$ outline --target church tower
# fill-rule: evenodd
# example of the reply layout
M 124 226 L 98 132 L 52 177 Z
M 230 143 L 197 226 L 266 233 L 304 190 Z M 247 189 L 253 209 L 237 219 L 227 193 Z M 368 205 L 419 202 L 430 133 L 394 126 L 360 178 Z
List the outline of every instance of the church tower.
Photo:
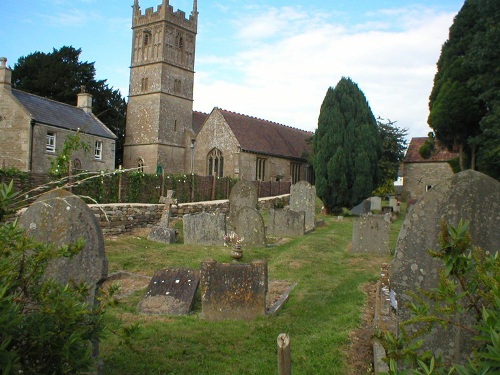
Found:
M 189 18 L 180 10 L 174 11 L 168 0 L 163 0 L 156 10 L 148 8 L 142 13 L 138 0 L 134 0 L 132 28 L 133 34 L 129 94 L 126 125 L 126 136 L 124 148 L 124 168 L 142 167 L 144 172 L 153 173 L 162 170 L 168 173 L 183 173 L 188 169 L 186 165 L 188 145 L 192 136 L 194 65 L 198 15 L 197 0 L 194 0 L 193 9 Z

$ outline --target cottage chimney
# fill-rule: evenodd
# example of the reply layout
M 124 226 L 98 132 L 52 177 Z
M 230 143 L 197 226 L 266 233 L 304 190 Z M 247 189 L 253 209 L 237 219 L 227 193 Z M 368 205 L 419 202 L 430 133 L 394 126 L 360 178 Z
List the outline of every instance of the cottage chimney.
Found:
M 82 109 L 87 113 L 92 113 L 92 95 L 86 92 L 86 87 L 82 85 L 81 87 L 81 91 L 78 95 L 77 100 L 77 107 Z
M 12 70 L 7 67 L 7 58 L 3 57 L 0 57 L 0 88 L 10 90 L 11 88 L 11 82 Z

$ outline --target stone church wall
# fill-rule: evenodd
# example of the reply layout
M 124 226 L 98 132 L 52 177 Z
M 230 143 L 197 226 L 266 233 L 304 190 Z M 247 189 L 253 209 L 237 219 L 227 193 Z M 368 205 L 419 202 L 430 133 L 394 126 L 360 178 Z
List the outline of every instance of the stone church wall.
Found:
M 408 193 L 410 199 L 418 199 L 429 189 L 433 187 L 442 181 L 453 175 L 452 167 L 446 162 L 430 162 L 428 163 L 405 163 L 403 173 L 403 191 Z

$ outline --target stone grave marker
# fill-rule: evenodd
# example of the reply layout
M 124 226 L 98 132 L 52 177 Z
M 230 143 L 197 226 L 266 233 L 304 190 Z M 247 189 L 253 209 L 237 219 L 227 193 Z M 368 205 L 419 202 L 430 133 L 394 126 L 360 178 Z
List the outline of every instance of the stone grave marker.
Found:
M 19 220 L 19 226 L 25 229 L 28 235 L 41 242 L 61 246 L 73 243 L 80 239 L 84 240 L 85 244 L 81 252 L 71 258 L 63 257 L 51 261 L 46 270 L 46 277 L 51 278 L 64 285 L 73 281 L 78 284 L 85 282 L 90 288 L 87 300 L 90 306 L 94 305 L 96 292 L 107 276 L 108 272 L 108 264 L 105 252 L 102 230 L 95 216 L 86 203 L 76 196 L 62 189 L 56 189 L 42 195 L 26 210 Z
M 202 308 L 201 316 L 206 320 L 215 321 L 228 319 L 229 320 L 250 320 L 258 316 L 262 316 L 266 315 L 266 295 L 268 288 L 268 274 L 267 263 L 264 261 L 255 261 L 249 264 L 237 263 L 218 263 L 212 259 L 201 263 L 201 275 L 200 284 Z
M 365 215 L 371 212 L 371 203 L 370 199 L 367 199 L 365 200 L 356 206 L 351 209 L 351 214 L 353 215 L 362 216 L 360 215 Z
M 264 220 L 258 210 L 248 207 L 243 207 L 238 212 L 235 219 L 235 231 L 243 240 L 242 242 L 244 246 L 249 245 L 249 246 L 264 247 L 266 246 L 266 238 Z
M 374 196 L 374 197 L 369 198 L 371 203 L 370 210 L 371 211 L 381 211 L 382 209 L 382 201 L 381 197 Z
M 195 295 L 200 281 L 200 274 L 199 270 L 184 268 L 173 268 L 171 269 L 163 269 L 156 272 L 152 278 L 142 299 L 138 305 L 138 311 L 144 314 L 173 315 L 186 315 L 190 313 L 194 300 Z
M 271 208 L 267 228 L 267 233 L 269 236 L 280 237 L 295 237 L 304 235 L 305 231 L 305 211 L 298 212 L 286 209 L 275 210 Z
M 197 214 L 187 214 L 183 216 L 184 240 L 184 244 L 197 244 L 213 246 L 220 246 L 224 245 L 224 236 L 226 233 L 226 215 L 218 211 L 213 213 L 209 213 L 205 212 Z
M 498 227 L 500 220 L 500 182 L 476 171 L 468 170 L 457 174 L 441 182 L 421 197 L 408 213 L 401 229 L 396 247 L 396 253 L 391 265 L 391 289 L 396 292 L 399 320 L 404 321 L 411 317 L 406 303 L 412 300 L 407 292 L 414 292 L 421 288 L 428 289 L 437 287 L 439 274 L 442 263 L 428 255 L 428 249 L 439 250 L 439 242 L 440 222 L 443 218 L 450 226 L 457 226 L 460 219 L 471 222 L 469 227 L 473 245 L 479 246 L 488 251 L 497 251 L 500 247 L 500 238 Z M 442 355 L 446 359 L 463 362 L 465 353 L 470 353 L 471 335 L 453 327 L 445 329 L 438 326 L 426 337 L 423 350 L 430 350 L 436 355 Z M 471 317 L 463 316 L 463 323 Z
M 394 197 L 390 197 L 389 200 L 389 207 L 390 205 L 393 209 L 393 212 L 398 213 L 400 213 L 400 205 L 398 200 Z
M 354 253 L 368 253 L 389 254 L 390 252 L 389 241 L 390 223 L 383 219 L 385 217 L 370 215 L 365 215 L 358 218 L 353 221 L 352 249 L 350 250 Z
M 169 227 L 171 211 L 171 206 L 177 203 L 177 200 L 173 198 L 175 191 L 169 189 L 165 197 L 160 197 L 160 203 L 163 203 L 165 205 L 159 223 L 153 227 L 148 237 L 149 240 L 157 242 L 164 243 L 168 244 L 175 243 L 176 239 L 175 229 Z
M 229 198 L 229 205 L 230 210 L 228 220 L 228 230 L 235 230 L 235 224 L 236 216 L 239 210 L 244 207 L 257 208 L 258 200 L 257 192 L 257 188 L 253 182 L 246 180 L 239 180 L 234 186 L 231 191 Z
M 305 181 L 300 181 L 290 187 L 290 210 L 298 212 L 303 211 L 305 212 L 305 228 L 306 232 L 315 229 L 315 213 L 316 191 L 315 186 L 312 186 L 309 182 Z

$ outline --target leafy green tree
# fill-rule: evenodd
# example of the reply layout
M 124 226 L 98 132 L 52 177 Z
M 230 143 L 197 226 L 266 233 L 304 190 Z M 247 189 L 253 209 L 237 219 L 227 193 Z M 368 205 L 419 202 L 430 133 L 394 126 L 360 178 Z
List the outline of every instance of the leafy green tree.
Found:
M 66 137 L 62 150 L 55 157 L 50 160 L 51 164 L 51 167 L 49 171 L 49 174 L 55 177 L 61 177 L 71 175 L 71 165 L 72 153 L 81 149 L 87 152 L 90 150 L 90 145 L 86 142 L 81 139 L 81 134 L 79 130 L 75 134 L 71 134 Z
M 318 128 L 314 136 L 313 147 L 314 151 L 313 164 L 315 170 L 317 194 L 322 200 L 327 212 L 338 212 L 344 207 L 351 207 L 368 197 L 379 184 L 380 176 L 378 163 L 381 156 L 381 141 L 376 121 L 363 93 L 350 78 L 342 78 L 335 88 L 329 88 L 322 104 L 318 121 Z
M 430 112 L 428 122 L 440 143 L 450 149 L 455 148 L 460 152 L 460 166 L 462 170 L 469 167 L 483 171 L 498 179 L 500 174 L 500 90 L 499 68 L 500 54 L 498 47 L 500 40 L 500 29 L 497 24 L 500 14 L 500 2 L 493 0 L 467 0 L 455 18 L 453 24 L 450 28 L 449 38 L 443 46 L 437 66 L 438 70 L 434 79 L 434 84 L 429 101 Z
M 379 161 L 380 175 L 380 184 L 374 192 L 375 195 L 382 195 L 394 193 L 394 182 L 398 176 L 398 171 L 405 154 L 407 143 L 406 139 L 407 133 L 407 129 L 398 127 L 395 125 L 396 121 L 386 120 L 378 116 L 377 123 L 381 141 L 382 153 Z
M 81 86 L 86 86 L 86 91 L 93 95 L 93 113 L 116 134 L 118 138 L 116 148 L 116 165 L 121 164 L 123 157 L 123 148 L 125 133 L 126 102 L 119 91 L 108 85 L 105 80 L 96 80 L 94 63 L 79 61 L 81 50 L 73 47 L 63 46 L 58 51 L 54 48 L 52 53 L 35 52 L 19 59 L 13 68 L 12 75 L 13 87 L 34 94 L 72 105 L 76 105 L 77 95 L 81 90 Z

